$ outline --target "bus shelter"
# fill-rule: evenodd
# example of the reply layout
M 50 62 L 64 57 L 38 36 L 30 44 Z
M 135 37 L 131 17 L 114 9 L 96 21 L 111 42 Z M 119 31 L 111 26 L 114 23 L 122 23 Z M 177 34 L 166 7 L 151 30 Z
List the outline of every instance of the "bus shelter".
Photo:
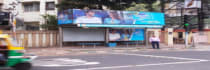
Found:
M 153 12 L 149 12 L 129 11 L 123 11 L 107 10 L 109 11 L 101 10 L 88 10 L 74 9 L 71 9 L 67 10 L 59 11 L 58 16 L 59 31 L 60 41 L 60 47 L 61 45 L 62 47 L 65 42 L 69 42 L 76 45 L 81 44 L 93 44 L 95 45 L 103 43 L 103 45 L 113 46 L 114 45 L 119 44 L 123 44 L 127 45 L 130 43 L 140 43 L 144 44 L 146 41 L 146 29 L 157 29 L 162 28 L 163 25 L 165 25 L 164 19 L 164 15 L 163 13 Z

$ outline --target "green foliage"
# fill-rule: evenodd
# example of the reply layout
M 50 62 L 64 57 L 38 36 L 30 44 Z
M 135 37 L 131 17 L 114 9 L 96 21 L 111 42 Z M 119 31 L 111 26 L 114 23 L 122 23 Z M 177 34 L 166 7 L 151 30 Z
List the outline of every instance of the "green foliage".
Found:
M 153 0 L 152 2 L 148 1 L 143 1 L 139 3 L 135 3 L 135 2 L 131 4 L 133 6 L 125 9 L 127 10 L 130 11 L 149 11 L 160 12 L 161 10 L 160 1 Z
M 133 3 L 131 4 L 135 6 L 131 7 L 130 7 L 125 10 L 132 11 L 147 11 L 149 10 L 145 8 L 149 5 L 141 3 L 139 4 Z
M 47 30 L 57 30 L 58 29 L 57 18 L 55 15 L 45 15 L 41 16 L 45 19 L 45 23 L 41 25 L 41 27 Z
M 161 12 L 161 4 L 160 6 L 161 2 L 159 1 L 157 1 L 152 4 L 153 11 L 157 12 Z
M 105 6 L 112 10 L 122 10 L 126 8 L 131 6 L 131 3 L 136 2 L 138 2 L 138 0 L 61 0 L 57 6 L 59 9 L 59 10 L 68 9 L 85 9 L 83 8 L 88 7 L 90 9 L 102 9 L 102 6 Z

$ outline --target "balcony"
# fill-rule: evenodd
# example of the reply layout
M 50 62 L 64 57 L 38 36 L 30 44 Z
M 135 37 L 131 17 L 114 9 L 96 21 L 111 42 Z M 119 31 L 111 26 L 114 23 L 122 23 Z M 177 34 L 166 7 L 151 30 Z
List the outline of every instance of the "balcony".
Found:
M 42 18 L 40 12 L 24 12 L 23 14 L 24 18 L 23 16 L 25 22 L 39 22 L 41 19 Z

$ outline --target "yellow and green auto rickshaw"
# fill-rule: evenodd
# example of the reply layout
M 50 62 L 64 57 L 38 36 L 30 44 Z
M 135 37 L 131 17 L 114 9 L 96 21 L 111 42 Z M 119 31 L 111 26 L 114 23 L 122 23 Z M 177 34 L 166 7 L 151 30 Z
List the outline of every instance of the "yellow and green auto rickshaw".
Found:
M 25 53 L 24 47 L 20 47 L 17 43 L 17 41 L 16 41 L 9 37 L 11 36 L 8 35 L 0 34 L 0 69 L 2 68 L 6 68 L 4 67 L 9 68 L 7 67 L 12 68 L 16 70 L 30 70 L 32 66 L 31 61 L 36 58 L 36 56 L 23 54 Z

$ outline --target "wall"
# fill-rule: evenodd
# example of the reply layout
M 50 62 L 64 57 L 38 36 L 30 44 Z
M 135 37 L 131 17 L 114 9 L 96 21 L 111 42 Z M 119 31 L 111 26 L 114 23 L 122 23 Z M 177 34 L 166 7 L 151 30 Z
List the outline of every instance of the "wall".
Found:
M 53 47 L 57 46 L 59 42 L 57 41 L 59 40 L 58 37 L 58 32 L 56 31 L 17 31 L 16 33 L 16 37 L 18 41 L 19 44 L 21 44 L 21 46 L 28 47 Z M 12 36 L 13 34 L 13 32 L 9 31 L 3 31 L 3 34 L 8 34 Z
M 203 39 L 208 39 L 208 41 L 206 43 L 210 44 L 210 29 L 204 29 L 203 34 L 204 34 L 203 37 L 204 36 L 206 37 Z M 178 30 L 174 30 L 173 34 L 174 36 L 172 37 L 177 38 L 178 38 L 178 32 L 182 32 L 184 34 L 182 36 L 184 37 L 181 39 L 185 39 L 185 31 L 182 29 L 176 29 Z M 188 41 L 189 44 L 192 43 L 192 36 L 196 34 L 197 32 L 198 34 L 198 31 L 194 29 L 193 29 L 191 33 L 190 31 L 188 38 L 189 36 Z M 201 34 L 197 36 L 202 36 Z M 184 43 L 183 40 L 182 43 Z

